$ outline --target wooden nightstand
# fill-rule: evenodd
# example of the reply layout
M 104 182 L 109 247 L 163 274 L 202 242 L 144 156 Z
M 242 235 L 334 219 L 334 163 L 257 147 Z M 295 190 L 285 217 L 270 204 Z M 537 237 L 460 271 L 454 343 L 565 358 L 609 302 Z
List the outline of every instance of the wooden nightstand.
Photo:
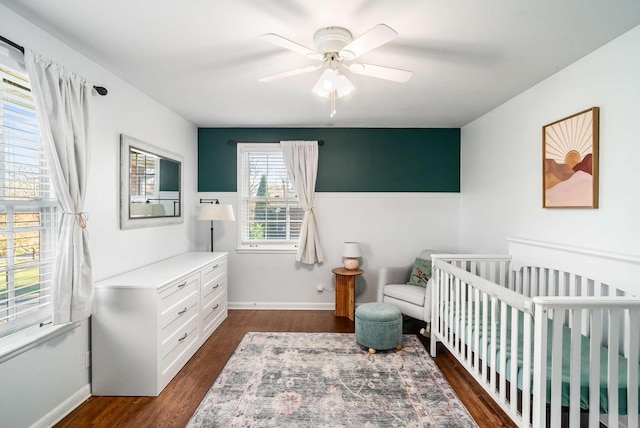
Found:
M 342 267 L 332 269 L 332 271 L 335 275 L 335 316 L 340 317 L 347 317 L 353 321 L 354 319 L 354 308 L 355 304 L 354 300 L 355 290 L 355 277 L 364 273 L 362 269 L 354 269 L 352 270 Z

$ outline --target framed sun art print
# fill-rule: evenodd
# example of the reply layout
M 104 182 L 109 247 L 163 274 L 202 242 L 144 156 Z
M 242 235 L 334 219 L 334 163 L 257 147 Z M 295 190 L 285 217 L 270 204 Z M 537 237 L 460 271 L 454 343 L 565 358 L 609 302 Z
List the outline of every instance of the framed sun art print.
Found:
M 599 107 L 593 107 L 543 126 L 543 208 L 598 208 L 598 159 Z

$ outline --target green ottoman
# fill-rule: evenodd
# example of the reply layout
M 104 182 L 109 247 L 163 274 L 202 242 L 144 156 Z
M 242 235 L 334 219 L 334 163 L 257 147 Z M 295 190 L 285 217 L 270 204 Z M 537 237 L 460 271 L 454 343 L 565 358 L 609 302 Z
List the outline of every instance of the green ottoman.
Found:
M 355 312 L 355 330 L 356 342 L 362 346 L 369 348 L 369 352 L 373 354 L 376 350 L 401 349 L 402 335 L 402 315 L 399 309 L 394 306 L 383 303 L 367 303 L 358 306 Z

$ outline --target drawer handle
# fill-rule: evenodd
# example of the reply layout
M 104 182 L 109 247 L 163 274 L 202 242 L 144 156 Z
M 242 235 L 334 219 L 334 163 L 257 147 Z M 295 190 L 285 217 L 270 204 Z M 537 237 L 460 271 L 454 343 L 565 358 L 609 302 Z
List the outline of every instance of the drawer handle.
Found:
M 213 287 L 212 287 L 214 290 L 218 288 L 220 284 L 217 284 Z
M 188 334 L 189 333 L 184 333 L 184 334 L 180 339 L 179 337 L 178 341 L 181 342 L 185 339 L 187 338 Z
M 183 315 L 185 312 L 186 314 L 187 308 L 186 306 L 183 310 L 178 312 L 178 315 Z
M 215 307 L 212 308 L 212 311 L 215 311 L 219 306 L 219 304 L 216 304 Z
M 214 270 L 218 268 L 219 266 L 219 264 L 215 264 L 217 265 L 212 266 L 211 270 Z
M 186 280 L 184 283 L 177 285 L 178 288 L 182 288 L 182 287 L 186 286 L 187 282 Z

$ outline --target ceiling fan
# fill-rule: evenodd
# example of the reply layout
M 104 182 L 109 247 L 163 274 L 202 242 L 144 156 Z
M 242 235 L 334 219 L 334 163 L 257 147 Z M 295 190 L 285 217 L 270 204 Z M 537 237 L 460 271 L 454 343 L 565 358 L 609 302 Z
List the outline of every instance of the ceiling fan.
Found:
M 409 80 L 413 73 L 410 71 L 391 67 L 368 64 L 355 61 L 360 56 L 396 38 L 398 34 L 395 30 L 384 24 L 378 24 L 359 37 L 354 40 L 350 31 L 341 27 L 328 27 L 319 29 L 314 36 L 315 50 L 309 48 L 273 33 L 264 34 L 259 37 L 266 41 L 305 56 L 320 63 L 261 78 L 260 82 L 270 82 L 284 78 L 324 69 L 312 91 L 319 96 L 330 99 L 330 117 L 336 114 L 335 100 L 351 93 L 356 88 L 343 73 L 345 69 L 352 73 L 403 83 Z

